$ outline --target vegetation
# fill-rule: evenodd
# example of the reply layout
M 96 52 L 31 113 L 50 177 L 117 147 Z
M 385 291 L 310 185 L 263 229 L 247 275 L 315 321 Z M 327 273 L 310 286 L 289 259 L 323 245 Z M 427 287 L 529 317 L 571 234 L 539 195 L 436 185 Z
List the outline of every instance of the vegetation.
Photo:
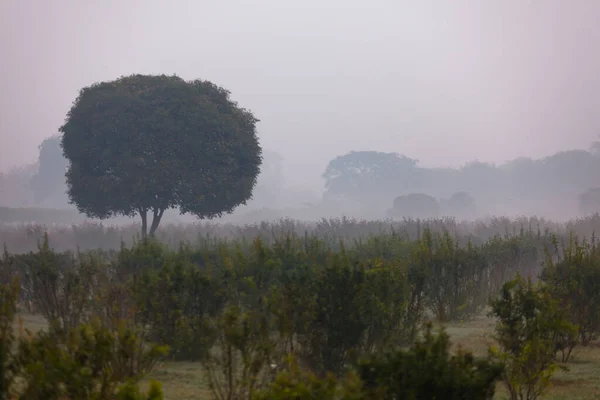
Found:
M 400 154 L 371 151 L 353 151 L 333 158 L 326 167 L 323 176 L 325 183 L 324 199 L 328 202 L 337 202 L 338 208 L 347 205 L 351 205 L 347 212 L 373 218 L 382 218 L 394 198 L 413 193 L 425 194 L 438 199 L 450 199 L 456 193 L 466 193 L 476 201 L 477 207 L 463 207 L 468 199 L 461 196 L 462 207 L 454 208 L 451 200 L 443 210 L 445 215 L 471 219 L 489 214 L 542 215 L 563 219 L 571 218 L 579 203 L 581 213 L 588 215 L 598 211 L 600 204 L 595 173 L 600 167 L 600 156 L 595 143 L 593 151 L 575 150 L 563 151 L 541 159 L 518 158 L 499 165 L 480 162 L 471 162 L 458 168 L 430 168 L 419 165 L 418 161 Z
M 465 352 L 459 349 L 456 355 L 450 355 L 449 336 L 443 331 L 436 335 L 432 333 L 431 325 L 427 325 L 423 339 L 418 341 L 409 350 L 396 350 L 383 357 L 379 357 L 361 362 L 359 366 L 360 375 L 365 389 L 366 398 L 377 399 L 491 399 L 495 392 L 495 383 L 503 370 L 503 365 L 488 359 L 477 359 L 469 352 Z
M 389 212 L 390 216 L 394 217 L 403 218 L 413 217 L 426 219 L 427 218 L 439 218 L 441 214 L 441 209 L 439 203 L 434 197 L 421 193 L 412 193 L 405 195 L 396 197 L 393 201 L 392 209 Z
M 47 331 L 42 331 L 34 334 L 21 328 L 18 338 L 14 332 L 14 323 L 19 295 L 18 279 L 14 278 L 11 283 L 0 284 L 0 399 L 97 399 L 158 400 L 163 398 L 161 386 L 159 382 L 153 382 L 148 394 L 142 394 L 137 384 L 142 376 L 151 369 L 161 355 L 166 353 L 164 347 L 149 345 L 124 322 L 115 329 L 110 329 L 97 321 L 81 324 L 66 330 L 52 323 Z
M 155 383 L 144 396 L 141 384 L 147 376 L 155 377 L 157 363 L 198 363 L 197 375 L 213 398 L 225 399 L 311 398 L 311 393 L 325 399 L 412 398 L 486 399 L 505 394 L 512 399 L 534 399 L 547 393 L 557 373 L 567 374 L 578 358 L 577 348 L 595 344 L 598 330 L 596 275 L 600 269 L 599 255 L 592 235 L 590 242 L 556 229 L 525 228 L 501 235 L 493 232 L 508 229 L 487 225 L 478 238 L 469 229 L 449 231 L 442 221 L 405 221 L 403 230 L 368 234 L 368 223 L 348 220 L 324 222 L 299 235 L 299 225 L 248 226 L 235 237 L 197 236 L 195 242 L 163 243 L 148 239 L 111 249 L 54 250 L 52 233 L 41 235 L 38 249 L 21 253 L 6 251 L 0 262 L 2 306 L 2 388 L 9 395 L 50 396 L 51 391 L 70 398 L 160 398 L 161 388 Z M 445 325 L 477 320 L 487 306 L 496 326 L 488 354 L 482 349 L 452 349 L 451 336 L 443 330 L 435 334 L 430 322 Z M 17 307 L 22 316 L 30 312 L 44 317 L 47 323 L 41 331 L 14 330 Z M 570 226 L 584 229 L 589 220 Z
M 499 349 L 492 349 L 492 353 L 505 363 L 504 381 L 509 391 L 511 400 L 533 400 L 539 398 L 549 384 L 550 379 L 557 367 L 556 354 L 558 350 L 562 351 L 562 362 L 567 362 L 572 349 L 576 345 L 577 327 L 568 322 L 565 310 L 559 307 L 558 301 L 548 294 L 547 287 L 535 288 L 530 279 L 525 280 L 518 275 L 515 279 L 505 284 L 499 297 L 491 302 L 491 314 L 499 319 L 495 337 L 499 345 Z
M 475 200 L 469 193 L 463 192 L 458 192 L 453 194 L 450 198 L 441 200 L 443 213 L 446 215 L 452 215 L 460 219 L 468 219 L 476 214 L 477 209 Z
M 229 92 L 207 81 L 198 80 L 187 82 L 178 77 L 132 75 L 109 82 L 98 83 L 82 89 L 60 130 L 62 148 L 69 165 L 66 174 L 69 198 L 79 211 L 90 217 L 103 219 L 116 215 L 141 216 L 143 238 L 148 234 L 153 237 L 166 209 L 177 208 L 182 213 L 190 213 L 200 218 L 210 218 L 228 213 L 251 198 L 261 163 L 261 148 L 258 142 L 255 125 L 258 121 L 251 112 L 241 108 L 229 98 Z M 148 219 L 149 212 L 153 217 L 149 226 Z

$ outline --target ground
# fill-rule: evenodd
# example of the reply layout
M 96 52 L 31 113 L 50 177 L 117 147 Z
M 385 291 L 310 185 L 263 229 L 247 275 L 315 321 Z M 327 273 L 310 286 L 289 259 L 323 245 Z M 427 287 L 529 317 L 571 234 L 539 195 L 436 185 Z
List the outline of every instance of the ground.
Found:
M 548 392 L 543 398 L 555 400 L 563 399 L 578 400 L 600 398 L 600 343 L 585 347 L 575 348 L 567 367 L 569 371 L 560 371 L 555 374 L 552 380 L 552 385 Z M 472 321 L 462 323 L 448 324 L 447 330 L 455 346 L 459 345 L 466 349 L 470 349 L 477 355 L 485 356 L 489 345 L 493 344 L 493 340 L 490 336 L 494 330 L 495 320 L 482 316 Z M 498 384 L 496 399 L 508 399 L 507 393 L 502 384 Z
M 542 398 L 556 400 L 562 399 L 579 400 L 600 398 L 600 343 L 585 347 L 576 348 L 568 365 L 568 371 L 556 373 L 552 381 L 552 386 L 547 394 Z M 158 380 L 162 382 L 166 400 L 184 400 L 211 399 L 212 397 L 206 381 L 203 377 L 203 371 L 199 363 L 181 362 L 172 362 L 161 365 L 146 379 L 146 384 L 150 379 Z M 461 346 L 465 349 L 469 349 L 479 355 L 485 355 L 489 344 L 493 343 L 490 336 L 494 327 L 494 320 L 482 316 L 468 322 L 448 324 L 446 328 L 455 346 Z M 25 326 L 33 331 L 41 328 L 46 324 L 41 317 L 24 314 L 21 318 Z M 501 399 L 507 398 L 504 388 L 499 383 L 496 398 Z

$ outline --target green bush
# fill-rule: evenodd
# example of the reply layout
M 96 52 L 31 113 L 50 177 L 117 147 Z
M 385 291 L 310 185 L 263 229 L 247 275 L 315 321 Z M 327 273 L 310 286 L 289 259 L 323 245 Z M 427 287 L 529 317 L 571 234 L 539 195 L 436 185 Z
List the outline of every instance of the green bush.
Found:
M 581 344 L 586 346 L 600 334 L 600 250 L 595 243 L 591 245 L 585 241 L 580 241 L 572 236 L 567 246 L 563 248 L 560 253 L 555 245 L 556 258 L 552 258 L 552 253 L 548 253 L 542 274 L 542 281 L 546 283 L 553 296 L 560 302 L 560 307 L 566 310 L 569 321 L 578 327 L 579 333 L 578 339 Z
M 124 323 L 116 330 L 107 329 L 97 321 L 79 325 L 66 331 L 60 323 L 56 322 L 50 326 L 49 330 L 33 334 L 24 329 L 16 338 L 13 329 L 19 287 L 16 280 L 13 285 L 0 285 L 0 398 L 41 399 L 138 400 L 146 399 L 155 400 L 162 399 L 162 390 L 159 384 L 152 382 L 151 389 L 147 395 L 143 395 L 136 386 L 139 380 L 153 368 L 158 359 L 167 352 L 163 346 L 149 345 L 142 341 L 135 331 Z
M 506 367 L 503 379 L 512 399 L 531 400 L 539 398 L 545 391 L 553 374 L 557 370 L 556 354 L 566 339 L 577 336 L 577 328 L 567 321 L 566 312 L 544 286 L 535 286 L 530 279 L 525 280 L 518 273 L 516 278 L 504 285 L 500 295 L 491 301 L 491 315 L 498 319 L 495 331 L 495 339 L 498 343 L 498 348 L 491 348 L 492 354 L 504 363 Z
M 502 364 L 486 359 L 478 359 L 469 352 L 459 350 L 454 356 L 450 352 L 451 343 L 448 336 L 443 330 L 437 335 L 432 332 L 432 327 L 429 323 L 425 329 L 423 339 L 417 341 L 409 349 L 391 351 L 384 355 L 361 361 L 358 366 L 359 375 L 364 385 L 365 399 L 412 399 L 416 400 L 435 399 L 467 399 L 476 400 L 493 398 L 495 391 L 495 385 L 503 370 Z

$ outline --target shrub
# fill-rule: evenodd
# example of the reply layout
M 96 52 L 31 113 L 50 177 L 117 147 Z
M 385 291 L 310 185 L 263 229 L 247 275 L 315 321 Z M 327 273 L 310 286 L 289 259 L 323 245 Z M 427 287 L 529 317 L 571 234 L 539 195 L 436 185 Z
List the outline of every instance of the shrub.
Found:
M 549 253 L 547 256 L 542 274 L 542 281 L 546 283 L 553 296 L 560 302 L 560 307 L 566 310 L 569 321 L 579 328 L 579 342 L 585 346 L 598 337 L 600 330 L 600 250 L 595 244 L 591 245 L 585 241 L 581 242 L 571 235 L 569 243 L 558 256 L 555 261 Z M 557 254 L 559 250 L 555 247 Z
M 95 322 L 82 324 L 66 333 L 51 328 L 48 332 L 43 331 L 33 335 L 27 332 L 20 336 L 17 357 L 23 398 L 64 399 L 113 399 L 124 384 L 134 385 L 146 374 L 151 371 L 158 359 L 167 352 L 162 346 L 148 346 L 141 342 L 136 333 L 124 326 L 116 331 L 111 331 Z M 131 387 L 126 386 L 126 390 L 131 393 Z M 157 386 L 152 391 L 156 397 Z
M 565 311 L 560 308 L 559 304 L 544 287 L 535 287 L 530 279 L 524 280 L 518 273 L 516 278 L 503 286 L 500 296 L 491 301 L 491 314 L 498 319 L 495 331 L 495 338 L 500 348 L 491 348 L 492 354 L 506 364 L 503 379 L 512 399 L 530 400 L 537 399 L 547 387 L 551 377 L 558 367 L 556 360 L 556 353 L 566 338 L 576 335 L 576 328 L 566 320 Z
M 443 330 L 437 335 L 432 332 L 432 326 L 428 323 L 424 332 L 424 337 L 408 349 L 391 351 L 384 355 L 361 361 L 358 367 L 359 375 L 364 385 L 365 399 L 459 399 L 468 400 L 490 399 L 494 397 L 496 381 L 500 378 L 503 368 L 501 364 L 488 359 L 478 359 L 468 352 L 459 349 L 456 354 L 450 355 L 450 338 Z

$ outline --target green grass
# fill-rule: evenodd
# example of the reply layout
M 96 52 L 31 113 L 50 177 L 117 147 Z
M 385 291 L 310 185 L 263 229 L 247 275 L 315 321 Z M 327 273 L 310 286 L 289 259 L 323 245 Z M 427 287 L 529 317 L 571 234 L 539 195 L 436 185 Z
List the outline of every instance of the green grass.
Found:
M 567 366 L 569 370 L 556 373 L 552 381 L 552 386 L 543 398 L 553 400 L 565 399 L 579 400 L 596 399 L 600 398 L 600 341 L 587 347 L 580 347 L 575 349 Z M 200 364 L 189 362 L 167 362 L 157 367 L 144 381 L 145 387 L 151 379 L 162 382 L 166 400 L 213 399 Z M 446 324 L 446 330 L 451 337 L 455 347 L 460 346 L 465 349 L 472 350 L 476 355 L 485 356 L 489 345 L 494 342 L 490 336 L 494 327 L 494 320 L 481 316 L 473 320 L 462 323 Z M 21 314 L 20 318 L 26 328 L 32 331 L 43 329 L 46 324 L 43 318 L 27 314 Z M 496 399 L 508 399 L 503 385 L 499 383 Z

